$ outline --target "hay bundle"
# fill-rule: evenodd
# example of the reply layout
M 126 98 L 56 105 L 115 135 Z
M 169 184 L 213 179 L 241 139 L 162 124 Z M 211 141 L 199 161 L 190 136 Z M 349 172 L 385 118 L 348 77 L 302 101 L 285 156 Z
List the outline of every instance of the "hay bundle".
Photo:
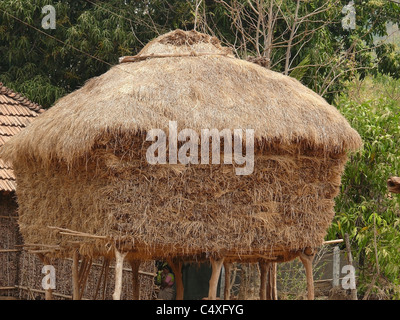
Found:
M 21 232 L 28 243 L 43 243 L 61 246 L 58 255 L 70 255 L 69 249 L 79 241 L 80 250 L 92 256 L 107 255 L 110 250 L 107 240 L 116 239 L 136 257 L 148 258 L 221 253 L 234 255 L 261 254 L 285 260 L 285 253 L 320 245 L 333 216 L 334 197 L 338 194 L 347 151 L 361 147 L 360 137 L 334 107 L 296 80 L 268 70 L 255 64 L 235 58 L 215 38 L 195 32 L 177 30 L 153 40 L 135 57 L 127 58 L 104 74 L 89 81 L 80 89 L 63 98 L 25 130 L 12 139 L 2 150 L 2 155 L 13 164 L 16 173 Z M 169 121 L 177 121 L 179 128 L 189 128 L 200 134 L 201 129 L 253 129 L 255 134 L 255 158 L 253 174 L 240 176 L 235 173 L 236 164 L 149 164 L 145 154 L 152 142 L 146 141 L 146 133 L 153 129 L 168 131 Z M 60 234 L 48 225 L 98 236 L 98 238 L 73 237 L 69 234 Z

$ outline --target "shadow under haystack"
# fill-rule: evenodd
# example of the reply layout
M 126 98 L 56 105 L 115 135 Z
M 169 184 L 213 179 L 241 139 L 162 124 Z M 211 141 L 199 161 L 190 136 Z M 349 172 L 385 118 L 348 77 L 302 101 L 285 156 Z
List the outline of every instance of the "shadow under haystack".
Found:
M 322 98 L 296 80 L 235 57 L 216 38 L 193 31 L 176 30 L 152 40 L 136 57 L 127 57 L 104 74 L 89 81 L 81 88 L 61 99 L 27 129 L 11 140 L 2 150 L 2 156 L 13 165 L 17 178 L 20 228 L 25 241 L 44 250 L 47 257 L 74 257 L 78 254 L 89 257 L 116 257 L 117 265 L 126 259 L 132 262 L 152 259 L 169 260 L 175 269 L 179 286 L 179 268 L 185 260 L 198 261 L 211 259 L 215 271 L 210 282 L 210 298 L 215 298 L 213 277 L 218 277 L 222 263 L 241 261 L 273 263 L 291 260 L 298 256 L 310 267 L 315 248 L 321 245 L 334 215 L 334 197 L 338 194 L 342 173 L 347 159 L 346 152 L 360 149 L 361 139 L 337 110 Z M 146 141 L 146 133 L 155 128 L 169 133 L 169 121 L 176 121 L 180 128 L 189 128 L 200 134 L 201 129 L 254 129 L 254 172 L 249 175 L 235 175 L 236 164 L 149 164 L 145 154 L 152 142 Z M 118 271 L 117 267 L 115 299 L 118 299 Z

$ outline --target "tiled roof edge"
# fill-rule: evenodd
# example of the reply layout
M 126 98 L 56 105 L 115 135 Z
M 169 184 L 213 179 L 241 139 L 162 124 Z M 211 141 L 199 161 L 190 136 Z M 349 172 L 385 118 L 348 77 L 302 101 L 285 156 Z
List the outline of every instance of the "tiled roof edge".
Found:
M 18 93 L 17 93 L 3 85 L 2 81 L 1 83 L 0 81 L 0 94 L 6 95 L 8 97 L 16 101 L 20 104 L 38 113 L 41 113 L 45 111 L 39 104 L 31 102 L 30 100 Z

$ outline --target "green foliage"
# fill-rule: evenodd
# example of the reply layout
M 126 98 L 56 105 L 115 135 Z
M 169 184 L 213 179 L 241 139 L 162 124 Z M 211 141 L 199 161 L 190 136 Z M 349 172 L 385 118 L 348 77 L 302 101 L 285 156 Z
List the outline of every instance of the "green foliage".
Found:
M 80 87 L 89 79 L 103 73 L 118 62 L 118 57 L 136 54 L 147 42 L 158 35 L 177 28 L 193 29 L 195 22 L 196 3 L 201 3 L 198 9 L 197 26 L 199 31 L 215 34 L 227 44 L 232 46 L 240 53 L 243 47 L 240 34 L 233 23 L 235 19 L 221 1 L 204 0 L 200 2 L 175 0 L 168 1 L 162 0 L 147 1 L 129 0 L 66 0 L 62 1 L 40 0 L 1 0 L 0 7 L 0 80 L 11 88 L 24 94 L 48 108 L 60 97 Z M 354 75 L 351 70 L 358 69 L 362 76 L 376 64 L 371 54 L 374 50 L 374 36 L 386 35 L 386 22 L 400 22 L 400 5 L 387 1 L 365 0 L 355 0 L 357 15 L 356 30 L 345 31 L 341 26 L 342 8 L 349 0 L 301 1 L 299 17 L 317 11 L 296 27 L 296 37 L 290 51 L 291 60 L 289 72 L 309 87 L 331 101 L 334 93 L 343 89 L 343 83 Z M 274 25 L 273 38 L 279 43 L 288 42 L 288 24 L 293 24 L 296 1 L 275 1 L 286 18 L 277 20 Z M 257 32 L 254 28 L 257 17 L 248 0 L 225 1 L 239 4 L 247 9 L 248 16 L 243 26 L 250 37 L 256 37 Z M 56 30 L 42 30 L 41 21 L 45 14 L 40 11 L 47 4 L 55 5 L 56 15 Z M 286 45 L 276 45 L 272 51 L 271 62 L 274 71 L 283 72 L 286 52 Z M 381 71 L 398 74 L 398 59 L 392 59 L 393 53 L 387 53 L 381 63 Z M 258 51 L 251 40 L 246 49 L 251 54 Z M 263 4 L 267 13 L 271 0 L 265 0 Z M 333 3 L 328 10 L 317 10 L 322 7 L 327 8 L 326 3 Z M 46 91 L 44 96 L 38 93 Z
M 361 278 L 361 291 L 366 290 L 365 286 L 369 284 L 373 275 L 380 271 L 380 282 L 381 289 L 393 290 L 393 286 L 399 285 L 400 269 L 400 219 L 399 196 L 388 193 L 386 184 L 387 178 L 400 172 L 400 151 L 399 147 L 400 135 L 400 80 L 396 80 L 389 77 L 379 75 L 376 79 L 369 77 L 362 81 L 358 79 L 348 84 L 348 91 L 339 96 L 336 103 L 340 111 L 348 120 L 354 129 L 358 131 L 364 142 L 363 150 L 350 156 L 342 181 L 342 190 L 336 201 L 336 215 L 328 234 L 329 238 L 342 238 L 347 232 L 357 249 L 357 256 L 362 271 Z M 382 283 L 382 279 L 390 282 L 391 286 Z M 376 264 L 375 241 L 377 251 L 378 265 Z
M 379 73 L 387 74 L 391 76 L 396 78 L 400 78 L 400 50 L 398 46 L 394 44 L 388 43 L 390 44 L 385 44 L 377 48 L 377 54 L 379 58 L 378 69 Z

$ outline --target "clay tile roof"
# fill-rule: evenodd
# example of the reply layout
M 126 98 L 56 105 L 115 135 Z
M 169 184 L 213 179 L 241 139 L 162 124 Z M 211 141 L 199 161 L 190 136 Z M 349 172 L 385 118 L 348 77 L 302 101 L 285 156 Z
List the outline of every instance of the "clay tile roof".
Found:
M 6 87 L 0 82 L 0 147 L 14 135 L 18 133 L 37 117 L 41 113 L 45 110 L 39 105 L 29 100 L 21 95 Z M 0 160 L 0 191 L 15 191 L 15 179 L 14 172 L 8 164 Z

